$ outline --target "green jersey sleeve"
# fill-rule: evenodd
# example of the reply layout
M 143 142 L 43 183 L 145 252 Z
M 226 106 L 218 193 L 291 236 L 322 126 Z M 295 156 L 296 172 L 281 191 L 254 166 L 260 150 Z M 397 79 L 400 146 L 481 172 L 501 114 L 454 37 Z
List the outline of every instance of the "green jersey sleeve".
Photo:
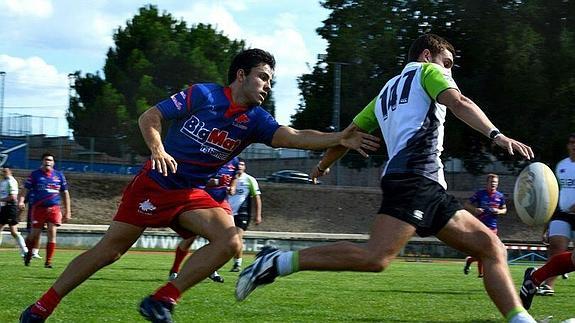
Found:
M 249 195 L 253 197 L 254 197 L 261 194 L 257 180 L 251 176 L 248 177 Z
M 438 65 L 433 63 L 426 63 L 422 65 L 421 78 L 421 82 L 423 87 L 433 100 L 437 100 L 437 96 L 444 91 L 450 88 L 458 89 L 457 85 L 449 73 Z
M 377 97 L 376 97 L 358 114 L 354 117 L 353 122 L 356 125 L 361 129 L 368 132 L 371 132 L 378 128 L 379 126 L 375 113 L 375 109 Z

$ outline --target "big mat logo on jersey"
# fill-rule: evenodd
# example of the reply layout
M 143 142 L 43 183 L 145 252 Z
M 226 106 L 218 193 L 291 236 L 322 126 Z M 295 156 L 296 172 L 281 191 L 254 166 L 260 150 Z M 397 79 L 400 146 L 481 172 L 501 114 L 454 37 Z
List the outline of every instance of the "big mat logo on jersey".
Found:
M 242 140 L 237 140 L 229 137 L 229 133 L 227 131 L 216 128 L 210 129 L 205 128 L 205 123 L 195 116 L 193 116 L 185 122 L 181 131 L 183 133 L 189 137 L 202 144 L 208 144 L 213 147 L 224 149 L 226 152 L 230 152 L 237 148 L 240 144 Z

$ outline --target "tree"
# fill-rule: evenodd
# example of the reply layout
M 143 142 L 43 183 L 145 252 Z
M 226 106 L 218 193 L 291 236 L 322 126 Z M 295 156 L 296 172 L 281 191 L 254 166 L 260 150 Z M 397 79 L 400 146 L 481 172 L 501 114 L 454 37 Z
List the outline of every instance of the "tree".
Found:
M 233 57 L 246 47 L 244 41 L 231 40 L 208 25 L 198 24 L 188 28 L 185 22 L 176 20 L 167 12 L 160 14 L 155 6 L 149 5 L 139 9 L 138 13 L 114 34 L 114 47 L 109 49 L 104 67 L 104 80 L 97 74 L 88 74 L 83 77 L 77 72 L 74 87 L 78 97 L 72 98 L 67 118 L 76 138 L 92 137 L 105 138 L 127 138 L 123 141 L 135 152 L 144 155 L 149 153 L 138 130 L 137 121 L 138 116 L 149 107 L 172 94 L 192 84 L 200 82 L 214 82 L 227 85 L 227 70 Z M 119 140 L 114 145 L 107 141 L 96 139 L 96 149 L 117 156 L 123 151 Z M 270 95 L 263 105 L 273 113 L 274 109 L 274 102 Z M 83 145 L 87 145 L 87 140 L 79 140 Z
M 538 159 L 547 162 L 556 162 L 564 153 L 565 136 L 575 128 L 572 104 L 575 94 L 575 77 L 569 72 L 575 64 L 575 1 L 550 2 L 539 0 L 513 1 L 486 0 L 482 1 L 464 0 L 442 1 L 418 0 L 411 1 L 341 0 L 327 0 L 321 4 L 332 12 L 316 32 L 328 42 L 327 58 L 318 61 L 312 72 L 299 77 L 299 85 L 303 98 L 297 112 L 292 118 L 292 123 L 301 128 L 314 128 L 320 130 L 331 124 L 333 87 L 333 62 L 361 63 L 344 66 L 342 76 L 342 105 L 341 126 L 349 125 L 352 117 L 374 98 L 387 80 L 397 74 L 406 62 L 406 55 L 411 42 L 422 33 L 431 32 L 441 35 L 453 43 L 457 52 L 454 76 L 462 92 L 474 100 L 504 132 L 533 146 Z M 461 158 L 469 171 L 480 172 L 492 160 L 488 155 L 494 155 L 500 160 L 516 166 L 518 157 L 509 156 L 491 144 L 488 139 L 462 123 L 448 120 L 444 156 Z

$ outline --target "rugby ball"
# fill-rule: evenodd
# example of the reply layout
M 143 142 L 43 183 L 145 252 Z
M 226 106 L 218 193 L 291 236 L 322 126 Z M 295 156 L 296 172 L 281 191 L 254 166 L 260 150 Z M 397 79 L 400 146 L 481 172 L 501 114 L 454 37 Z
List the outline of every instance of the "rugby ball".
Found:
M 523 169 L 517 178 L 515 184 L 513 198 L 516 211 L 521 220 L 528 225 L 533 226 L 543 226 L 548 222 L 554 212 L 558 202 L 559 190 L 558 183 L 552 170 L 545 164 L 538 162 L 533 162 Z

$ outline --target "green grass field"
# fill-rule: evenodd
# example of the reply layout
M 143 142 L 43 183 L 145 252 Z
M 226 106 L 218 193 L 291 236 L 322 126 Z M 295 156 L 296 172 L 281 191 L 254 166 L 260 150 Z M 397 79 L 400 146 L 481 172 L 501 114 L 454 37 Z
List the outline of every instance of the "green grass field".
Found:
M 220 270 L 226 281 L 223 285 L 206 280 L 186 293 L 175 310 L 174 319 L 178 323 L 191 322 L 499 322 L 503 321 L 484 291 L 481 280 L 476 278 L 475 265 L 469 277 L 462 274 L 462 261 L 409 262 L 399 259 L 386 272 L 378 274 L 360 273 L 304 272 L 280 279 L 273 284 L 257 290 L 243 303 L 236 302 L 233 295 L 237 273 L 229 273 L 230 263 Z M 130 252 L 116 263 L 102 270 L 65 298 L 48 322 L 145 322 L 137 312 L 137 306 L 142 298 L 152 292 L 166 281 L 173 254 L 168 252 Z M 31 267 L 24 267 L 15 249 L 1 249 L 0 254 L 0 322 L 16 322 L 21 311 L 40 296 L 52 283 L 68 262 L 81 251 L 57 250 L 54 269 L 44 269 L 42 261 L 33 261 Z M 556 286 L 556 295 L 552 297 L 536 297 L 531 312 L 537 320 L 553 315 L 556 323 L 574 316 L 575 277 L 568 280 L 559 280 Z M 518 286 L 526 266 L 514 265 L 511 270 Z M 248 255 L 247 262 L 254 258 Z

